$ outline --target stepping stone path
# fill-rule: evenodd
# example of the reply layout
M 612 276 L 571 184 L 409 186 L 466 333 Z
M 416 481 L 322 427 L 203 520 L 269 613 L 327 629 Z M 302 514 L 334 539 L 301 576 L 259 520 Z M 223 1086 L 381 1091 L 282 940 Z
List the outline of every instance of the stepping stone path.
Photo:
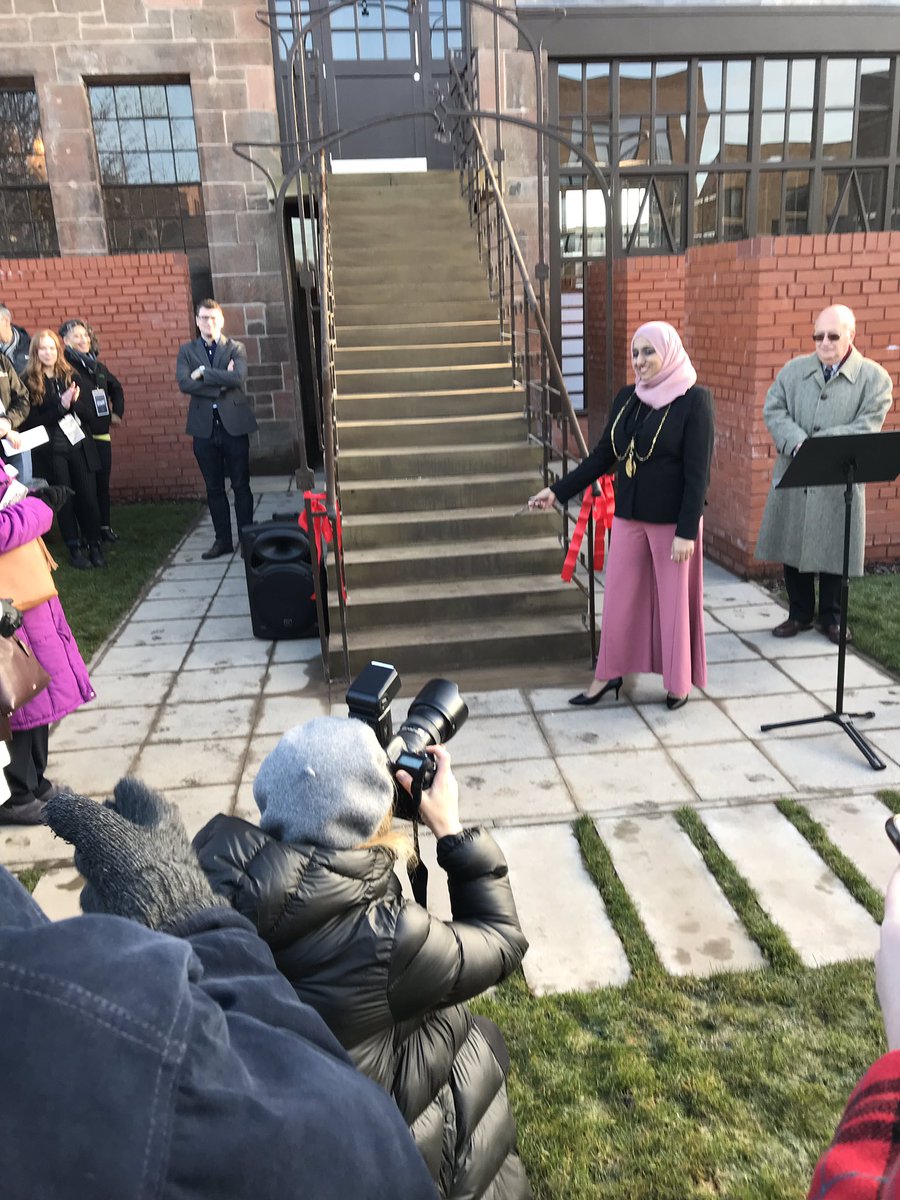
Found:
M 819 714 L 833 705 L 834 647 L 813 630 L 782 646 L 770 634 L 784 614 L 770 594 L 707 563 L 705 600 L 711 649 L 708 687 L 681 710 L 668 714 L 658 678 L 628 678 L 621 698 L 578 713 L 566 702 L 588 679 L 537 681 L 523 670 L 493 690 L 478 682 L 470 691 L 473 715 L 451 744 L 465 821 L 490 826 L 505 854 L 529 950 L 523 967 L 528 986 L 538 994 L 624 985 L 631 968 L 598 889 L 583 862 L 572 823 L 589 816 L 665 970 L 677 976 L 762 968 L 765 961 L 673 812 L 683 804 L 695 810 L 711 837 L 755 892 L 761 906 L 809 966 L 873 955 L 878 940 L 873 920 L 774 803 L 784 796 L 800 802 L 871 885 L 882 893 L 900 860 L 882 831 L 889 810 L 874 791 L 900 783 L 900 683 L 852 651 L 848 658 L 848 710 L 876 712 L 873 722 L 857 722 L 887 762 L 887 771 L 873 774 L 847 737 L 827 726 L 761 733 L 760 722 Z M 252 639 L 241 559 L 199 560 L 213 533 L 207 519 L 181 543 L 131 614 L 90 665 L 99 699 L 52 732 L 51 775 L 102 800 L 120 775 L 138 769 L 179 807 L 191 835 L 217 810 L 254 818 L 252 783 L 260 762 L 284 729 L 322 712 L 344 713 L 342 690 L 324 683 L 317 640 L 269 643 Z M 0 862 L 14 870 L 37 864 L 45 868 L 34 895 L 51 920 L 77 915 L 80 886 L 69 848 L 46 829 L 0 828 Z M 254 480 L 258 521 L 301 506 L 288 481 Z M 433 838 L 421 837 L 421 856 L 430 869 L 429 908 L 444 919 L 451 915 L 445 879 L 435 860 Z M 395 725 L 414 691 L 410 689 L 395 701 Z M 123 715 L 120 722 L 103 720 L 112 707 Z

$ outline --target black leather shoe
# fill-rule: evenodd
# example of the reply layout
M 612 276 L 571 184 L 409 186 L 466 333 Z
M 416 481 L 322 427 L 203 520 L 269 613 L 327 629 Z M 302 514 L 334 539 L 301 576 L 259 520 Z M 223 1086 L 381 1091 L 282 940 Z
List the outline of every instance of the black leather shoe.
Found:
M 202 560 L 211 560 L 227 554 L 233 554 L 233 545 L 216 539 L 210 549 L 200 555 Z
M 591 706 L 597 704 L 607 692 L 614 689 L 616 701 L 618 699 L 620 690 L 623 682 L 622 677 L 617 677 L 607 681 L 601 690 L 593 696 L 589 696 L 582 692 L 577 695 L 570 698 L 568 702 L 572 705 L 577 706 Z
M 115 543 L 119 541 L 119 537 L 110 526 L 103 526 L 101 529 L 101 541 L 111 544 Z
M 69 547 L 70 558 L 70 562 L 73 567 L 80 570 L 90 570 L 92 565 L 88 558 L 83 554 L 80 547 L 76 544 Z
M 94 543 L 89 546 L 89 557 L 91 565 L 96 568 L 106 568 L 107 564 L 99 543 Z
M 789 618 L 783 622 L 772 630 L 773 636 L 779 638 L 789 638 L 812 628 L 812 622 L 802 622 Z
M 25 803 L 15 804 L 8 802 L 0 806 L 0 824 L 23 825 L 39 825 L 44 823 L 44 815 L 46 804 L 45 800 L 33 799 Z
M 836 623 L 825 626 L 819 626 L 820 631 L 835 645 L 839 645 L 840 641 L 840 625 Z M 849 644 L 854 640 L 849 625 L 846 630 L 845 643 Z
M 688 695 L 681 697 L 674 696 L 671 694 L 667 694 L 666 701 L 667 708 L 671 711 L 679 709 L 688 703 Z

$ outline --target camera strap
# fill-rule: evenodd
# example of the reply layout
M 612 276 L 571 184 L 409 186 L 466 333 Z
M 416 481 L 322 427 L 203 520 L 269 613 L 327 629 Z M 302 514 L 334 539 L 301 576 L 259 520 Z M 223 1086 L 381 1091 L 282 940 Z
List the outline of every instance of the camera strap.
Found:
M 427 907 L 427 894 L 428 868 L 421 859 L 418 833 L 419 821 L 413 820 L 413 838 L 415 853 L 415 863 L 407 868 L 408 876 L 415 901 L 423 907 Z

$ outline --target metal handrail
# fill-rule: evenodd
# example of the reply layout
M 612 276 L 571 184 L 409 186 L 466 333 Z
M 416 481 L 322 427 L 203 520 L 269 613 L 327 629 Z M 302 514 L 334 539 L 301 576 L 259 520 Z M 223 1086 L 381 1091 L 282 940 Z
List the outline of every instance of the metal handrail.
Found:
M 545 487 L 551 482 L 550 464 L 557 449 L 551 431 L 555 424 L 560 432 L 560 456 L 565 472 L 570 437 L 584 458 L 589 451 L 571 400 L 540 301 L 534 287 L 495 172 L 464 80 L 455 63 L 451 63 L 451 99 L 456 100 L 470 136 L 465 135 L 462 119 L 457 123 L 454 153 L 460 175 L 462 192 L 468 201 L 470 220 L 477 228 L 479 255 L 487 262 L 489 282 L 500 309 L 501 331 L 509 338 L 514 369 L 519 364 L 525 396 L 525 414 L 529 438 L 541 446 L 543 452 L 542 475 Z M 586 533 L 586 547 L 582 557 L 586 569 L 584 581 L 576 575 L 572 579 L 587 597 L 592 656 L 596 655 L 596 597 L 593 555 L 594 521 L 590 513 Z M 562 545 L 569 549 L 569 519 L 567 509 L 563 507 Z M 534 413 L 533 396 L 539 395 L 538 413 Z M 516 276 L 522 295 L 521 303 L 516 296 Z M 531 348 L 535 336 L 540 340 L 536 351 Z M 532 365 L 538 366 L 537 378 L 532 378 Z M 474 66 L 474 55 L 467 64 L 470 72 Z

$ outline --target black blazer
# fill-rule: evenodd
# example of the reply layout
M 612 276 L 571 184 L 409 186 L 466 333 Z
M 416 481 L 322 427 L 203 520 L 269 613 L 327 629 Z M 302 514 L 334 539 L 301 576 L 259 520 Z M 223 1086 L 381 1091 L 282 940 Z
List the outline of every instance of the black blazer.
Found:
M 109 433 L 111 424 L 111 414 L 115 413 L 120 419 L 124 414 L 124 392 L 121 384 L 105 364 L 98 360 L 92 368 L 66 349 L 66 360 L 73 369 L 75 379 L 81 391 L 75 405 L 76 412 L 84 427 L 93 435 L 105 435 Z M 98 416 L 92 393 L 97 387 L 105 391 L 110 412 L 105 416 Z
M 677 537 L 692 540 L 696 538 L 709 484 L 714 435 L 712 400 L 709 390 L 695 385 L 664 409 L 654 410 L 637 400 L 634 384 L 622 389 L 615 398 L 607 425 L 593 451 L 581 464 L 551 487 L 562 504 L 616 466 L 616 515 L 623 519 L 641 520 L 651 524 L 675 524 Z M 646 455 L 665 415 L 665 421 L 649 460 L 637 464 L 635 474 L 629 479 L 623 461 L 617 462 L 617 456 L 623 456 L 636 429 L 635 449 L 641 457 Z M 615 428 L 615 450 L 611 441 L 611 431 L 619 413 L 623 414 Z
M 200 337 L 181 345 L 177 356 L 176 377 L 180 390 L 191 397 L 185 432 L 193 437 L 210 438 L 213 430 L 213 404 L 217 406 L 220 418 L 226 431 L 233 436 L 253 433 L 258 427 L 246 395 L 247 363 L 245 348 L 240 342 L 224 337 L 218 340 L 212 366 Z M 206 368 L 204 376 L 196 381 L 190 375 L 200 364 Z M 228 369 L 229 361 L 234 363 L 233 371 Z

